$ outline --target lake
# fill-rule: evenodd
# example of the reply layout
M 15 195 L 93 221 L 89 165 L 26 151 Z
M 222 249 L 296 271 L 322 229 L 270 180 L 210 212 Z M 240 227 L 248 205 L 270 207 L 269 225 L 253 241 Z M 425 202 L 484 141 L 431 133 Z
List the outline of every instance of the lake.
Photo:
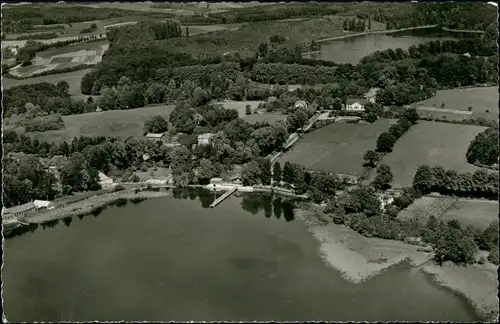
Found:
M 94 215 L 73 219 L 6 240 L 3 273 L 3 293 L 5 314 L 10 322 L 115 320 L 136 321 L 226 320 L 241 321 L 259 320 L 414 321 L 478 321 L 471 307 L 463 298 L 433 283 L 427 275 L 406 265 L 397 266 L 362 284 L 353 284 L 343 280 L 337 271 L 327 266 L 318 255 L 318 243 L 299 219 L 294 221 L 293 202 L 256 194 L 230 197 L 214 209 L 205 208 L 214 200 L 212 192 L 177 191 L 173 196 L 112 207 Z
M 354 36 L 320 43 L 320 52 L 316 54 L 312 54 L 308 57 L 322 60 L 333 61 L 337 63 L 345 63 L 357 64 L 362 58 L 375 52 L 390 49 L 401 48 L 405 50 L 414 45 L 416 46 L 420 44 L 436 40 L 449 40 L 474 36 L 470 34 L 450 32 L 434 28 L 425 29 L 409 30 L 399 32 L 383 34 L 385 33 Z

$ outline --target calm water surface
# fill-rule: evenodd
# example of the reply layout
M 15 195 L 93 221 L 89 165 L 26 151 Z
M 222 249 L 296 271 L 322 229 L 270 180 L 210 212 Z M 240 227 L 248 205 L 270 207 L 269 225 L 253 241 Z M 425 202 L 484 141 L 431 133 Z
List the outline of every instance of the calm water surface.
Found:
M 194 194 L 180 193 L 173 197 L 159 198 L 119 207 L 110 207 L 97 215 L 71 221 L 6 240 L 3 273 L 3 292 L 5 312 L 10 322 L 26 321 L 149 320 L 319 320 L 357 321 L 420 320 L 474 321 L 478 319 L 464 299 L 435 284 L 424 274 L 407 266 L 398 266 L 363 284 L 357 285 L 344 281 L 336 271 L 325 265 L 318 255 L 318 244 L 300 221 L 293 221 L 293 205 L 262 196 L 231 197 L 214 209 L 204 209 L 213 199 L 211 194 L 199 198 Z
M 473 34 L 446 32 L 441 30 L 431 29 L 422 29 L 388 34 L 374 34 L 351 37 L 320 43 L 321 48 L 319 53 L 313 57 L 319 59 L 333 61 L 339 63 L 346 63 L 357 64 L 363 57 L 378 51 L 400 48 L 405 50 L 413 45 L 417 45 L 435 40 L 448 40 L 469 37 L 473 37 Z

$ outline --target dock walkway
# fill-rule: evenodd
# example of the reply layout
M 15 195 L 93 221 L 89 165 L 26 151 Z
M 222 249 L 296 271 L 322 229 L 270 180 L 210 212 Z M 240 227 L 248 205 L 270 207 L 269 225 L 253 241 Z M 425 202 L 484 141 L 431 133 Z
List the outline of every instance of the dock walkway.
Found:
M 210 208 L 214 208 L 215 207 L 220 203 L 231 195 L 238 190 L 238 189 L 237 185 L 226 192 L 221 196 L 214 201 L 210 206 Z

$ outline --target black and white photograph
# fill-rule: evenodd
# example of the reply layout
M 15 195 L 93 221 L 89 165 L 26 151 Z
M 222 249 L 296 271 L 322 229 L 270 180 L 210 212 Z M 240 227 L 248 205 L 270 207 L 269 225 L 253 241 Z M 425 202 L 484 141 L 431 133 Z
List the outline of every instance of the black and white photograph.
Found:
M 497 322 L 499 318 L 499 20 L 498 2 L 465 1 L 337 2 L 302 1 L 190 2 L 8 1 L 1 4 L 2 206 L 1 310 L 3 323 L 66 322 L 445 322 Z

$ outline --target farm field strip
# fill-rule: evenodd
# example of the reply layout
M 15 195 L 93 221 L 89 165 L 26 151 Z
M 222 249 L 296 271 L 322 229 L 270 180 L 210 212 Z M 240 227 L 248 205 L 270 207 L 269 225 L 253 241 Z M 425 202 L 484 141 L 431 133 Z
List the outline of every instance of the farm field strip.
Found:
M 420 121 L 417 125 L 413 125 L 408 132 L 403 135 L 396 143 L 392 152 L 384 156 L 380 162 L 382 164 L 386 164 L 390 167 L 394 177 L 392 184 L 393 188 L 400 188 L 411 187 L 418 166 L 422 165 L 437 166 L 439 165 L 446 169 L 452 169 L 460 173 L 467 172 L 473 172 L 479 168 L 468 163 L 465 156 L 469 145 L 476 135 L 486 129 L 486 127 L 451 124 L 438 122 Z M 376 175 L 376 170 L 373 170 L 366 181 L 367 183 L 371 182 Z

